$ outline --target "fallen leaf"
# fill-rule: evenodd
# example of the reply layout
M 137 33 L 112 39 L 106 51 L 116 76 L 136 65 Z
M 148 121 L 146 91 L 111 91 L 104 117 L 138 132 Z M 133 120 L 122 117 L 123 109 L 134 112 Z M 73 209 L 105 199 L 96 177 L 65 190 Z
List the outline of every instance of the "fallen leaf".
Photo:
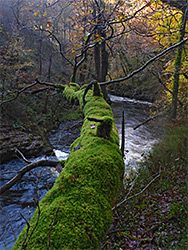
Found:
M 92 124 L 90 125 L 91 129 L 94 129 L 96 126 L 96 124 Z

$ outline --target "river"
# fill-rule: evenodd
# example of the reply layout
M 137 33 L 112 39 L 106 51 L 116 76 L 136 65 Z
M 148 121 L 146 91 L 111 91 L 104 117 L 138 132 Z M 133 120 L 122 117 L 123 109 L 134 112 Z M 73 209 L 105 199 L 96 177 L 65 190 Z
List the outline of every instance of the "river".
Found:
M 33 197 L 41 199 L 52 186 L 57 176 L 57 172 L 48 167 L 43 168 L 38 168 L 25 175 L 20 182 L 4 193 L 0 198 L 1 205 L 0 210 L 0 250 L 11 249 L 17 237 L 26 223 L 24 217 L 28 220 L 30 215 L 31 217 L 35 209 Z M 112 101 L 112 108 L 117 128 L 118 128 L 120 140 L 121 142 L 121 134 L 122 112 L 125 114 L 125 155 L 124 159 L 126 172 L 133 168 L 136 168 L 137 164 L 142 158 L 161 137 L 162 133 L 160 129 L 159 130 L 160 125 L 157 121 L 153 120 L 140 127 L 135 130 L 133 128 L 147 119 L 149 114 L 150 103 L 142 101 L 138 101 L 126 98 L 109 95 Z M 49 139 L 55 150 L 59 150 L 68 154 L 70 144 L 78 137 L 81 126 L 81 121 L 68 121 L 61 124 L 58 130 L 51 133 Z M 26 164 L 22 159 L 17 159 L 4 164 L 0 165 L 1 174 L 0 185 L 4 184 L 9 180 Z M 47 157 L 43 155 L 37 158 L 29 160 L 35 161 Z M 51 155 L 50 159 L 54 159 L 56 157 Z

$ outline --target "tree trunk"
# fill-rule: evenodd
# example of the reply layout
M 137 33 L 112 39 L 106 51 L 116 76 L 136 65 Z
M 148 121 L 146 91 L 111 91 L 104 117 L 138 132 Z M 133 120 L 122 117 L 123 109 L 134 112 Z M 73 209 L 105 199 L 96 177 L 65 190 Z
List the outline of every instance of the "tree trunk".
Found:
M 97 81 L 101 82 L 105 82 L 106 81 L 106 77 L 108 69 L 108 53 L 106 50 L 106 45 L 104 40 L 101 44 L 97 44 L 94 48 L 94 52 L 95 68 L 97 77 Z M 104 98 L 107 102 L 109 100 L 106 89 L 106 87 L 107 86 L 103 85 L 101 87 Z M 101 33 L 99 30 L 98 33 L 101 37 L 105 37 L 105 33 Z
M 171 116 L 174 120 L 176 118 L 177 114 L 178 95 L 179 85 L 179 78 L 180 74 L 181 64 L 182 53 L 183 45 L 180 45 L 177 50 L 177 52 L 175 62 L 175 70 L 173 83 L 173 87 L 172 106 L 172 111 Z M 179 42 L 181 42 L 183 40 L 185 33 L 186 22 L 186 18 L 188 11 L 188 9 L 187 8 L 182 17 L 182 20 L 180 34 Z
M 104 40 L 101 45 L 101 67 L 100 78 L 100 82 L 104 82 L 106 81 L 106 77 L 108 70 L 108 52 L 106 50 L 106 43 Z M 104 84 L 102 87 L 101 85 L 101 87 L 104 97 L 104 98 L 107 102 L 108 100 L 109 99 L 107 94 L 106 87 Z M 105 33 L 102 33 L 102 37 L 105 37 L 106 36 Z
M 100 81 L 100 63 L 101 65 L 100 58 L 100 46 L 101 45 L 97 44 L 96 45 L 94 48 L 94 53 L 95 67 L 97 78 L 97 79 L 95 80 Z

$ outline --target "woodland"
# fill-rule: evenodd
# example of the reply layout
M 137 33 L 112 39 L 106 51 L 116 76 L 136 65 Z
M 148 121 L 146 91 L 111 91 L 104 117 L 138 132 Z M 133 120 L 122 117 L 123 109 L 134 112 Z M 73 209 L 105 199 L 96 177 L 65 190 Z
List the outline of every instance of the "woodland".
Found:
M 0 110 L 1 114 L 0 141 L 0 160 L 1 164 L 19 156 L 27 163 L 26 167 L 19 171 L 15 179 L 0 188 L 0 193 L 3 195 L 30 170 L 40 166 L 61 167 L 60 173 L 53 186 L 41 201 L 34 197 L 36 211 L 30 219 L 25 218 L 25 227 L 15 242 L 13 249 L 178 249 L 186 249 L 188 245 L 187 234 L 187 153 L 188 121 L 187 117 L 188 99 L 188 29 L 187 25 L 188 13 L 188 0 L 182 0 L 76 0 L 0 0 Z M 151 120 L 157 119 L 161 121 L 165 133 L 159 144 L 155 145 L 141 163 L 139 169 L 126 176 L 124 172 L 123 156 L 124 148 L 119 148 L 118 133 L 110 106 L 111 102 L 108 94 L 151 102 L 150 118 L 137 126 L 142 126 Z M 70 155 L 66 161 L 51 161 L 29 162 L 28 158 L 43 154 L 50 154 L 54 151 L 48 140 L 48 136 L 51 131 L 58 128 L 63 121 L 82 119 L 80 135 L 70 147 Z M 1 235 L 1 240 L 7 242 Z

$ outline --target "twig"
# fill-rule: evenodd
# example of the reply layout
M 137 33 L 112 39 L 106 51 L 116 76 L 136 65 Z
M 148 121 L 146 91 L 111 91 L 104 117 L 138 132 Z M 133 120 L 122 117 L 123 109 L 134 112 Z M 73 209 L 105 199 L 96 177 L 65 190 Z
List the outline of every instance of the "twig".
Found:
M 36 84 L 37 82 L 38 84 L 47 86 L 55 88 L 60 88 L 60 87 L 64 89 L 65 87 L 65 85 L 61 84 L 56 85 L 56 84 L 48 82 L 43 82 L 39 81 L 38 77 L 36 80 Z
M 33 162 L 31 161 L 30 161 L 27 159 L 25 157 L 22 152 L 18 149 L 16 148 L 15 152 L 18 152 L 21 156 L 25 162 L 29 164 Z
M 4 104 L 5 103 L 14 101 L 19 95 L 28 89 L 31 88 L 36 85 L 39 84 L 51 87 L 51 88 L 49 88 L 50 90 L 53 86 L 53 88 L 64 88 L 65 86 L 61 84 L 56 85 L 56 84 L 51 83 L 47 82 L 41 82 L 37 79 L 36 78 L 35 82 L 23 88 L 19 91 L 16 93 L 15 97 L 12 98 L 1 102 L 0 105 L 0 106 Z
M 158 117 L 159 117 L 159 113 L 158 115 L 151 117 L 143 122 L 139 124 L 133 128 L 135 130 L 139 127 L 154 119 Z
M 27 249 L 27 245 L 31 238 L 31 237 L 33 234 L 38 224 L 40 216 L 41 211 L 40 210 L 39 201 L 34 198 L 33 199 L 37 206 L 38 210 L 38 215 L 37 220 L 34 227 L 31 232 L 29 236 L 29 239 L 28 236 L 28 235 L 30 227 L 30 213 L 29 216 L 29 221 L 22 215 L 24 214 L 20 214 L 24 219 L 26 221 L 27 225 L 27 229 L 25 238 L 23 243 L 22 246 L 23 249 Z M 27 237 L 28 239 L 27 241 Z
M 160 177 L 160 172 L 156 177 L 149 182 L 141 191 L 134 195 L 124 199 L 113 207 L 112 210 L 116 209 L 118 207 L 127 201 L 131 199 L 136 197 L 144 192 L 156 179 Z
M 39 160 L 41 161 L 33 162 L 27 165 L 20 170 L 18 172 L 12 179 L 2 186 L 0 188 L 0 194 L 4 193 L 5 191 L 9 189 L 21 179 L 24 174 L 33 169 L 37 167 L 43 166 L 47 166 L 56 167 L 56 165 L 60 162 L 56 161 L 44 160 Z
M 36 94 L 43 91 L 54 90 L 54 88 L 48 87 L 44 87 L 42 88 L 36 89 L 29 92 L 29 94 L 34 95 L 32 94 Z
M 162 80 L 162 78 L 161 78 L 159 73 L 158 72 L 158 76 L 152 71 L 151 73 L 155 76 L 165 89 L 167 91 L 173 96 L 174 96 L 174 94 L 165 84 Z M 182 108 L 183 104 L 179 99 L 180 98 L 177 99 L 179 103 L 181 106 Z
M 0 206 L 1 209 L 5 215 L 5 217 L 6 217 L 8 221 L 12 231 L 14 235 L 14 239 L 16 240 L 16 235 L 10 220 L 8 216 L 1 205 Z
M 126 200 L 127 198 L 131 192 L 131 190 L 132 190 L 137 179 L 139 175 L 137 175 L 133 181 L 133 182 L 129 190 L 129 191 L 125 197 Z
M 79 126 L 82 122 L 83 124 L 83 120 L 78 121 L 75 125 L 74 123 L 71 127 L 69 127 L 65 130 L 72 130 L 73 128 Z
M 32 235 L 37 226 L 39 221 L 40 213 L 41 211 L 40 210 L 39 201 L 34 198 L 33 199 L 36 203 L 38 210 L 38 215 L 36 223 L 30 235 L 27 243 L 28 243 L 31 238 Z
M 30 227 L 30 220 L 29 223 L 27 219 L 26 219 L 22 213 L 20 213 L 21 216 L 25 221 L 27 225 L 27 229 L 25 238 L 23 243 L 22 246 L 23 249 L 26 249 L 27 243 L 26 242 L 28 235 Z
M 55 216 L 51 226 L 49 230 L 48 239 L 47 250 L 49 250 L 50 242 L 50 236 L 53 225 L 54 226 L 57 216 L 59 209 L 60 208 L 57 208 Z

